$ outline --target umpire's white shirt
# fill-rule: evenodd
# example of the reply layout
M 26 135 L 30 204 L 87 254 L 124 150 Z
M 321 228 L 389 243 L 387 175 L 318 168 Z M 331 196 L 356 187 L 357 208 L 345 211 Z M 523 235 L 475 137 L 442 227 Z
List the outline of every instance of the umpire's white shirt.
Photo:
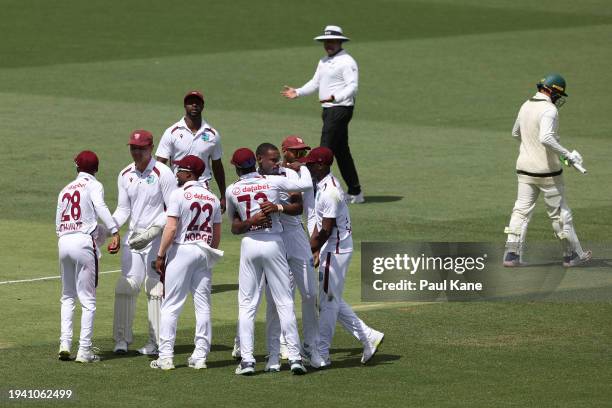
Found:
M 321 107 L 326 108 L 336 106 L 354 106 L 355 102 L 355 98 L 358 88 L 358 67 L 356 62 L 344 49 L 333 56 L 326 56 L 319 61 L 316 71 L 312 79 L 300 88 L 296 89 L 298 97 L 311 94 L 319 89 L 319 100 L 327 99 L 333 94 L 336 101 L 323 103 Z

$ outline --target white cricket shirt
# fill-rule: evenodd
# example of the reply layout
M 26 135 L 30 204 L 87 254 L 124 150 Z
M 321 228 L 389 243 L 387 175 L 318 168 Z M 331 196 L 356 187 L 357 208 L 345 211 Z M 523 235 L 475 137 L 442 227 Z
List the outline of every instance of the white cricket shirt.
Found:
M 186 124 L 184 117 L 164 131 L 155 155 L 172 161 L 176 161 L 181 159 L 188 155 L 194 155 L 203 160 L 206 166 L 203 174 L 198 181 L 209 181 L 212 177 L 211 164 L 211 160 L 218 160 L 222 158 L 222 150 L 219 132 L 203 120 L 200 128 L 194 134 Z M 169 162 L 174 172 L 176 172 L 176 166 Z
M 210 246 L 213 238 L 213 224 L 221 224 L 221 215 L 220 200 L 202 184 L 195 181 L 189 181 L 180 188 L 175 189 L 170 196 L 169 202 L 166 215 L 178 218 L 177 231 L 174 242 L 179 244 L 204 242 Z
M 512 131 L 513 136 L 521 139 L 520 150 L 515 169 L 535 174 L 546 174 L 559 171 L 562 167 L 558 155 L 570 153 L 558 143 L 559 137 L 557 133 L 558 125 L 558 110 L 547 95 L 538 92 L 521 106 Z
M 75 180 L 65 186 L 59 194 L 57 203 L 56 220 L 56 233 L 58 237 L 69 234 L 78 233 L 90 234 L 98 227 L 97 219 L 99 217 L 112 234 L 118 231 L 118 227 L 113 219 L 109 210 L 104 200 L 104 190 L 102 184 L 92 175 L 84 172 L 80 172 Z
M 322 107 L 326 108 L 336 106 L 354 106 L 358 87 L 358 67 L 356 62 L 344 49 L 331 57 L 327 56 L 320 60 L 317 67 L 313 78 L 300 88 L 296 89 L 298 97 L 311 94 L 319 89 L 319 100 L 327 99 L 333 94 L 336 101 L 323 103 Z
M 263 176 L 256 172 L 254 172 L 241 176 L 239 180 L 229 186 L 226 191 L 227 208 L 226 210 L 231 223 L 233 222 L 234 214 L 238 214 L 239 218 L 244 221 L 261 211 L 259 203 L 265 201 L 269 201 L 275 204 L 280 204 L 280 191 L 291 191 L 300 192 L 312 187 L 312 183 L 311 176 L 308 170 L 303 166 L 297 180 L 292 180 L 286 177 L 272 176 Z M 269 215 L 268 219 L 268 223 L 260 226 L 252 226 L 250 230 L 245 234 L 248 236 L 255 236 L 259 234 L 278 234 L 283 231 L 278 212 Z
M 142 173 L 137 170 L 134 163 L 127 166 L 118 175 L 118 204 L 113 216 L 119 226 L 123 225 L 129 217 L 130 221 L 129 227 L 130 231 L 140 232 L 148 228 L 152 225 L 163 225 L 164 212 L 172 191 L 177 187 L 176 177 L 168 167 L 152 158 L 147 167 Z
M 315 198 L 315 205 L 316 225 L 318 230 L 321 231 L 323 218 L 335 218 L 336 224 L 326 242 L 322 247 L 320 252 L 348 253 L 353 251 L 352 231 L 348 205 L 346 204 L 345 195 L 338 180 L 330 173 L 317 184 L 317 190 Z

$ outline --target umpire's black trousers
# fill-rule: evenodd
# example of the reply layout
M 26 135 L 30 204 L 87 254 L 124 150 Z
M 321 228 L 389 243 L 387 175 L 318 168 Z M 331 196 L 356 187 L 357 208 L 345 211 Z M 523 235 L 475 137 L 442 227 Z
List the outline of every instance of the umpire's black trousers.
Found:
M 360 193 L 361 189 L 357 173 L 348 143 L 348 126 L 353 114 L 354 106 L 334 106 L 336 107 L 324 108 L 322 114 L 323 124 L 320 145 L 330 148 L 334 153 L 341 174 L 348 188 L 347 194 L 356 195 Z

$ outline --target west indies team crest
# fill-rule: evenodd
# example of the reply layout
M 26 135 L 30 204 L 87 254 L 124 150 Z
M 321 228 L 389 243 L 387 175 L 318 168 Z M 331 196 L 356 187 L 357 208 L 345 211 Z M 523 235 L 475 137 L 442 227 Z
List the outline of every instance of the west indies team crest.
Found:
M 155 177 L 153 175 L 149 175 L 146 179 L 147 184 L 154 184 L 155 182 Z
M 202 141 L 206 141 L 206 142 L 210 140 L 210 135 L 206 132 L 205 132 L 201 134 L 201 139 Z

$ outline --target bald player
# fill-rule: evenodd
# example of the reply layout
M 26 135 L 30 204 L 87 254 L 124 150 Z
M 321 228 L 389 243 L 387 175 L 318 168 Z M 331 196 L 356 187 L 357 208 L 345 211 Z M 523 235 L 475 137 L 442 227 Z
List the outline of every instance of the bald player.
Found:
M 169 201 L 171 192 L 176 188 L 176 180 L 171 170 L 166 166 L 158 162 L 152 157 L 153 135 L 145 130 L 137 130 L 131 133 L 128 144 L 134 162 L 124 168 L 118 176 L 118 204 L 113 216 L 119 226 L 125 224 L 129 218 L 129 229 L 124 244 L 139 234 L 147 234 L 152 230 L 160 230 L 166 221 L 165 209 Z M 141 354 L 150 355 L 157 354 L 159 341 L 160 307 L 163 294 L 163 287 L 157 273 L 151 265 L 155 261 L 161 237 L 157 234 L 153 234 L 153 238 L 142 247 L 132 248 L 125 244 L 121 257 L 121 275 L 118 279 L 115 290 L 115 306 L 113 332 L 115 342 L 114 353 L 126 353 L 133 340 L 133 322 L 137 297 L 144 281 L 147 296 L 149 331 L 149 338 L 145 345 L 138 350 Z
M 98 259 L 100 255 L 98 245 L 103 244 L 107 236 L 106 232 L 97 222 L 99 217 L 112 235 L 111 248 L 118 248 L 120 239 L 117 226 L 104 200 L 104 190 L 102 184 L 96 180 L 95 175 L 98 171 L 99 161 L 95 153 L 90 151 L 82 151 L 74 159 L 78 177 L 62 189 L 58 197 L 56 216 L 56 231 L 58 242 L 62 286 L 61 309 L 61 330 L 59 356 L 59 360 L 70 360 L 73 331 L 73 316 L 77 297 L 82 306 L 81 327 L 78 353 L 76 357 L 77 362 L 88 363 L 100 360 L 92 348 L 93 325 L 96 308 L 96 289 L 98 282 Z
M 253 354 L 255 317 L 261 294 L 261 281 L 265 277 L 278 313 L 281 327 L 287 339 L 291 370 L 295 374 L 305 374 L 306 370 L 302 363 L 299 348 L 299 339 L 292 295 L 290 287 L 289 268 L 285 255 L 286 251 L 281 235 L 282 227 L 276 212 L 266 215 L 260 206 L 267 201 L 276 206 L 280 206 L 279 195 L 281 191 L 304 191 L 312 186 L 310 174 L 307 170 L 301 172 L 299 180 L 293 181 L 283 177 L 267 177 L 257 174 L 255 153 L 245 147 L 235 151 L 231 159 L 239 179 L 226 190 L 228 216 L 232 222 L 232 234 L 242 234 L 239 276 L 239 327 L 241 362 L 235 372 L 239 375 L 249 375 L 255 372 L 255 359 Z
M 198 181 L 205 169 L 205 163 L 197 156 L 189 155 L 174 163 L 177 167 L 178 188 L 171 194 L 167 212 L 167 220 L 162 237 L 156 261 L 156 269 L 164 279 L 164 297 L 161 307 L 159 358 L 151 362 L 151 367 L 166 370 L 173 369 L 174 346 L 178 319 L 190 291 L 193 295 L 196 319 L 195 348 L 188 360 L 188 366 L 197 369 L 206 368 L 206 360 L 210 350 L 212 338 L 212 328 L 210 315 L 211 301 L 212 268 L 219 255 L 218 247 L 221 237 L 221 212 L 219 199 Z

